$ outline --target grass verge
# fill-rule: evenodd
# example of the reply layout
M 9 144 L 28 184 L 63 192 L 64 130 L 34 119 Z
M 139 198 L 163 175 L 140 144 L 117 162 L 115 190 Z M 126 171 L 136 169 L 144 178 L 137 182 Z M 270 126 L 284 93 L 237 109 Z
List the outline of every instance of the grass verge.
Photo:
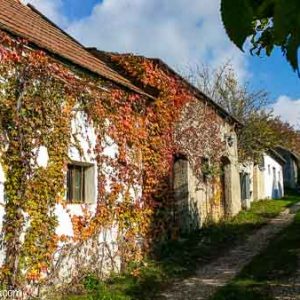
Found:
M 120 275 L 114 275 L 104 282 L 99 280 L 91 275 L 87 275 L 82 284 L 85 288 L 88 294 L 79 296 L 64 296 L 63 299 L 70 300 L 123 300 L 146 299 L 157 299 L 157 293 L 175 279 L 179 279 L 193 274 L 197 268 L 206 263 L 219 256 L 234 245 L 243 241 L 250 234 L 261 227 L 277 215 L 286 208 L 300 200 L 295 194 L 291 194 L 280 200 L 265 200 L 253 203 L 251 209 L 247 211 L 243 211 L 234 217 L 216 224 L 212 224 L 204 228 L 177 241 L 172 241 L 161 247 L 155 259 L 149 259 L 138 265 L 130 265 L 127 272 Z M 223 298 L 221 293 L 216 299 L 244 299 L 243 297 L 231 298 Z M 243 280 L 242 285 L 246 284 L 247 280 Z M 230 289 L 236 287 L 228 287 L 228 293 Z

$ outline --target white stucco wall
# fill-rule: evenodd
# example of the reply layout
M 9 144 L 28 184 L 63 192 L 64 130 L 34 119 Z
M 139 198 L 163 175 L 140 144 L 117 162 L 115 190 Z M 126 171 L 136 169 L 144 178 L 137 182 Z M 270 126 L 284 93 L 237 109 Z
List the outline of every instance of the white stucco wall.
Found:
M 72 144 L 69 150 L 69 157 L 71 161 L 90 163 L 95 164 L 95 155 L 94 150 L 96 143 L 96 136 L 95 131 L 92 126 L 88 121 L 85 113 L 81 111 L 74 112 L 74 117 L 71 124 L 72 131 L 71 144 Z M 73 236 L 73 230 L 72 226 L 71 217 L 75 215 L 79 216 L 83 216 L 83 206 L 80 204 L 67 204 L 65 207 L 61 204 L 57 204 L 55 210 L 58 220 L 59 224 L 56 231 L 58 235 L 65 235 L 71 237 Z M 84 205 L 84 208 L 88 209 L 92 215 L 94 214 L 96 209 L 96 205 L 97 193 L 95 193 L 94 204 Z M 97 192 L 97 169 L 95 165 L 94 184 Z M 78 145 L 81 147 L 79 151 Z
M 64 235 L 70 237 L 74 237 L 73 228 L 71 220 L 71 216 L 84 216 L 84 209 L 89 211 L 92 216 L 95 213 L 97 204 L 97 185 L 98 181 L 97 177 L 96 156 L 94 151 L 96 144 L 97 137 L 94 129 L 91 123 L 88 122 L 87 117 L 83 111 L 76 111 L 71 124 L 72 130 L 71 146 L 68 154 L 71 161 L 81 162 L 95 164 L 94 183 L 96 192 L 94 201 L 90 204 L 68 204 L 64 205 L 60 204 L 56 204 L 55 211 L 58 221 L 58 226 L 55 231 L 59 235 Z M 37 166 L 46 168 L 49 160 L 48 152 L 46 147 L 40 146 L 39 148 L 34 150 L 37 158 L 32 163 L 36 163 Z M 4 209 L 4 187 L 5 175 L 0 163 L 0 230 L 2 230 L 3 217 L 5 212 Z M 111 158 L 117 158 L 118 148 L 116 144 L 113 140 L 107 137 L 105 142 L 103 154 Z M 113 244 L 116 237 L 116 228 L 112 228 L 110 233 L 106 233 L 105 236 L 107 242 Z M 3 264 L 5 252 L 0 247 L 0 266 Z M 113 172 L 108 165 L 107 167 L 107 173 Z M 104 233 L 99 238 L 99 240 L 103 239 Z M 79 143 L 81 151 L 77 148 Z M 109 190 L 109 182 L 108 184 L 107 190 Z
M 282 198 L 284 194 L 283 179 L 283 168 L 281 164 L 269 155 L 265 154 L 264 157 L 264 172 L 263 176 L 265 184 L 265 198 L 270 199 L 275 199 Z

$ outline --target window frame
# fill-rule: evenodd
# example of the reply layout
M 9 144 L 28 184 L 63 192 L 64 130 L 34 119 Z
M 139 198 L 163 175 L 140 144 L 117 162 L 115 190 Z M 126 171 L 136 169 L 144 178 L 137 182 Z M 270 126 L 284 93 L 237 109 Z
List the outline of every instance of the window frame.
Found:
M 95 188 L 96 190 L 95 181 L 95 164 L 86 162 L 70 161 L 67 166 L 66 185 L 66 202 L 69 204 L 91 204 L 95 202 Z M 71 167 L 80 168 L 81 183 L 80 200 L 74 200 L 73 193 L 71 192 L 73 189 L 74 179 L 70 175 L 70 171 Z

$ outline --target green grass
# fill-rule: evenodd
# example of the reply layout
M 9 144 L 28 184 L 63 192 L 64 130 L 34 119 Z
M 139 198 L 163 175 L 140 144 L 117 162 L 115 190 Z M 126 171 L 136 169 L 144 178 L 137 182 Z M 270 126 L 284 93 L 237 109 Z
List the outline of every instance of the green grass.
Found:
M 296 195 L 292 194 L 281 200 L 265 200 L 254 203 L 250 210 L 241 212 L 236 216 L 220 223 L 210 225 L 177 241 L 172 241 L 162 246 L 156 252 L 156 258 L 147 260 L 138 266 L 135 265 L 129 266 L 127 272 L 121 275 L 114 275 L 103 283 L 92 276 L 88 274 L 83 284 L 88 295 L 81 296 L 71 296 L 62 298 L 68 300 L 122 300 L 145 299 L 157 299 L 157 293 L 175 279 L 182 278 L 193 274 L 197 268 L 219 256 L 226 250 L 245 239 L 250 234 L 267 223 L 269 219 L 274 217 L 286 208 L 300 200 Z M 261 289 L 252 285 L 252 298 L 243 298 L 244 286 L 248 286 L 252 284 L 254 279 L 245 278 L 240 285 L 226 288 L 228 293 L 234 288 L 233 292 L 241 295 L 236 298 L 215 298 L 218 299 L 252 299 L 257 298 L 256 293 L 261 293 Z M 133 270 L 138 270 L 139 275 L 135 277 L 132 273 Z
M 298 256 L 300 249 L 300 212 L 298 212 L 293 223 L 277 235 L 275 239 L 271 241 L 267 249 L 253 259 L 230 284 L 219 290 L 210 300 L 253 300 L 274 300 L 270 292 L 270 286 L 275 284 L 284 284 L 287 279 L 295 274 L 299 267 L 298 262 Z

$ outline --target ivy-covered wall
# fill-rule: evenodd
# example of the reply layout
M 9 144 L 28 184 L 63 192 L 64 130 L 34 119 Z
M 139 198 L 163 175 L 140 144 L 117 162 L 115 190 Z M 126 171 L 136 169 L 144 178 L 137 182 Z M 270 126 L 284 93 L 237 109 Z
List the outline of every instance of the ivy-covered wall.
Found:
M 141 259 L 142 247 L 146 253 L 149 246 L 144 242 L 137 241 L 148 234 L 151 221 L 152 209 L 151 203 L 142 200 L 139 188 L 142 179 L 141 168 L 141 156 L 150 146 L 147 140 L 149 128 L 153 124 L 147 121 L 145 98 L 99 78 L 63 64 L 40 51 L 31 49 L 24 40 L 12 38 L 1 31 L 0 40 L 1 79 L 0 84 L 0 121 L 1 163 L 6 179 L 4 183 L 5 195 L 4 212 L 1 230 L 1 247 L 4 258 L 1 269 L 1 283 L 10 287 L 27 288 L 28 295 L 37 291 L 39 286 L 45 286 L 60 282 L 62 278 L 72 279 L 88 269 L 102 275 L 106 269 L 118 269 L 128 261 Z M 83 205 L 67 205 L 66 200 L 66 176 L 67 166 L 72 160 L 93 163 L 96 168 L 94 181 L 97 191 L 93 204 Z M 148 184 L 152 191 L 155 180 Z M 157 169 L 154 161 L 150 167 Z
M 153 247 L 170 238 L 177 238 L 180 231 L 176 218 L 176 205 L 173 188 L 173 175 L 174 158 L 179 154 L 185 155 L 190 165 L 194 183 L 189 192 L 191 197 L 196 197 L 202 224 L 212 215 L 223 216 L 220 204 L 221 194 L 226 194 L 228 213 L 234 215 L 240 208 L 238 173 L 236 169 L 237 155 L 235 125 L 221 116 L 216 109 L 189 92 L 179 79 L 160 69 L 152 62 L 129 57 L 121 61 L 136 78 L 159 91 L 156 101 L 127 90 L 110 82 L 60 62 L 40 51 L 31 49 L 24 40 L 15 39 L 2 32 L 0 36 L 0 121 L 1 163 L 6 179 L 4 185 L 5 193 L 4 212 L 1 234 L 4 258 L 1 270 L 1 284 L 25 289 L 28 294 L 37 293 L 40 287 L 51 286 L 78 278 L 82 273 L 93 272 L 100 276 L 109 270 L 121 270 L 130 261 L 140 260 L 152 251 Z M 68 164 L 73 160 L 95 164 L 96 169 L 93 180 L 96 187 L 95 201 L 86 205 L 66 204 L 66 173 Z M 202 184 L 207 206 L 205 215 L 203 207 L 204 200 L 196 190 Z M 221 182 L 227 185 L 226 190 Z
M 205 102 L 194 99 L 185 105 L 176 126 L 175 135 L 175 139 L 178 151 L 185 154 L 188 159 L 187 179 L 188 189 L 184 199 L 177 199 L 182 202 L 186 202 L 190 217 L 189 224 L 189 231 L 201 228 L 204 224 L 222 219 L 223 217 L 233 215 L 240 211 L 241 207 L 240 189 L 239 182 L 239 165 L 237 153 L 237 138 L 234 126 L 225 120 L 212 109 L 206 106 Z M 185 217 L 178 215 L 178 219 Z
M 237 136 L 236 131 L 239 125 L 227 115 L 220 112 L 219 108 L 206 99 L 201 93 L 195 92 L 194 88 L 166 65 L 158 59 L 150 59 L 129 54 L 122 54 L 98 52 L 103 57 L 113 66 L 128 76 L 133 78 L 146 88 L 154 89 L 160 91 L 158 101 L 162 102 L 161 106 L 165 105 L 174 107 L 170 114 L 165 114 L 165 118 L 173 119 L 171 135 L 164 140 L 172 139 L 169 145 L 173 145 L 172 153 L 174 160 L 174 155 L 184 156 L 188 161 L 187 174 L 187 181 L 188 189 L 184 199 L 175 199 L 175 203 L 180 200 L 181 206 L 188 207 L 183 210 L 184 214 L 189 214 L 190 219 L 184 223 L 189 223 L 189 231 L 200 227 L 207 222 L 219 220 L 225 216 L 237 214 L 241 209 L 241 200 L 238 153 L 237 146 Z M 181 219 L 187 219 L 174 211 L 179 224 Z M 96 55 L 98 51 L 92 50 Z M 165 113 L 162 107 L 162 115 Z

